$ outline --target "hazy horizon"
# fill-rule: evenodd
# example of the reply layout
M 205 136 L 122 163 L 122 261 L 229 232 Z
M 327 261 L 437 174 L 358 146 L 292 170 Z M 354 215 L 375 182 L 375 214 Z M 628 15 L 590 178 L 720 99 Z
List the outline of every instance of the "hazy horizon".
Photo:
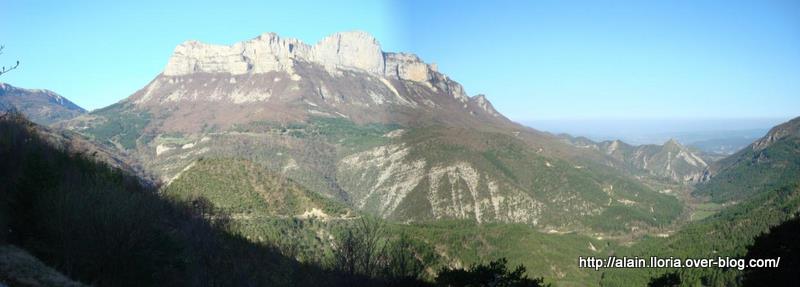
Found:
M 665 118 L 655 119 L 641 118 L 637 119 L 603 118 L 585 119 L 538 119 L 517 121 L 522 124 L 535 129 L 555 134 L 568 134 L 572 136 L 582 136 L 595 141 L 614 140 L 618 139 L 633 144 L 660 144 L 670 139 L 675 139 L 683 143 L 690 143 L 704 140 L 741 137 L 753 139 L 763 136 L 770 128 L 790 120 L 792 117 L 771 117 L 767 118 L 679 118 L 669 119 Z

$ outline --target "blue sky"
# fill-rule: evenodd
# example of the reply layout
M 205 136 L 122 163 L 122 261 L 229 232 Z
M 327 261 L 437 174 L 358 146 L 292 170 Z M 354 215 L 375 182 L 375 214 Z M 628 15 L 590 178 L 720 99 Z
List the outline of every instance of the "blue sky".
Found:
M 0 6 L 0 42 L 6 46 L 0 64 L 8 65 L 19 59 L 22 63 L 18 70 L 0 77 L 0 81 L 27 88 L 48 88 L 89 109 L 100 108 L 130 95 L 153 79 L 163 68 L 175 45 L 190 39 L 227 45 L 269 31 L 313 43 L 335 31 L 362 30 L 376 35 L 386 51 L 408 51 L 439 65 L 439 69 L 464 85 L 469 94 L 485 93 L 499 111 L 518 121 L 566 119 L 787 118 L 800 115 L 800 1 L 364 1 L 130 1 L 7 1 Z

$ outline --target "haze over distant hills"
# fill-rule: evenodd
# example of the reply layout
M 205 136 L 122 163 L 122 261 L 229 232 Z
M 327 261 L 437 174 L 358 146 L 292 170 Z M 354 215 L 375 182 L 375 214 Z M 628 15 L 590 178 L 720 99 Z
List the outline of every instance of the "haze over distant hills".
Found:
M 574 136 L 582 136 L 596 141 L 621 140 L 632 145 L 651 144 L 661 144 L 671 139 L 675 139 L 682 144 L 696 148 L 706 153 L 724 155 L 731 154 L 746 146 L 763 135 L 772 127 L 789 119 L 781 117 L 770 118 L 690 119 L 679 118 L 675 119 L 564 119 L 532 120 L 522 121 L 525 125 L 556 134 L 565 133 Z

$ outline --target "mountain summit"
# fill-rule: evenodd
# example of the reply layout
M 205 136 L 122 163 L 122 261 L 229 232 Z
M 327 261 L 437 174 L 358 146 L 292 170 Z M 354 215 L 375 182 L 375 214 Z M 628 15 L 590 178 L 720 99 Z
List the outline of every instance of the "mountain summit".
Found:
M 265 33 L 253 39 L 228 46 L 206 44 L 196 41 L 187 41 L 176 48 L 165 69 L 163 74 L 167 76 L 177 76 L 198 73 L 229 73 L 233 75 L 252 74 L 260 74 L 272 72 L 285 72 L 297 78 L 294 68 L 300 62 L 321 65 L 334 75 L 339 70 L 352 70 L 364 72 L 383 77 L 433 84 L 432 80 L 438 76 L 436 66 L 425 63 L 413 54 L 383 52 L 379 43 L 373 36 L 365 32 L 355 31 L 336 33 L 325 38 L 312 46 L 293 38 L 282 38 L 274 33 Z M 458 96 L 463 96 L 463 91 L 458 90 Z
M 478 120 L 494 119 L 507 123 L 505 118 L 495 111 L 484 96 L 468 97 L 461 85 L 438 72 L 435 65 L 427 64 L 413 54 L 384 52 L 375 38 L 365 32 L 342 32 L 326 37 L 314 45 L 308 45 L 296 39 L 280 37 L 273 33 L 265 33 L 253 39 L 228 46 L 207 44 L 196 41 L 187 41 L 176 48 L 162 74 L 124 102 L 148 109 L 155 109 L 157 114 L 169 113 L 164 127 L 174 131 L 196 131 L 203 128 L 203 123 L 224 128 L 254 120 L 277 121 L 292 121 L 316 117 L 335 117 L 348 119 L 358 123 L 375 122 L 404 122 L 426 120 L 443 123 L 463 123 Z
M 277 71 L 292 72 L 295 61 L 304 61 L 310 63 L 316 63 L 332 69 L 343 68 L 355 69 L 381 75 L 386 72 L 386 62 L 391 60 L 385 58 L 378 41 L 368 33 L 360 32 L 345 32 L 334 34 L 325 38 L 315 45 L 311 46 L 293 38 L 282 39 L 276 33 L 265 33 L 254 39 L 229 46 L 225 46 L 205 44 L 197 41 L 188 41 L 178 46 L 163 73 L 169 76 L 182 75 L 200 72 L 215 73 L 228 73 L 236 75 L 251 73 L 265 73 Z M 417 67 L 424 69 L 428 67 L 423 64 Z

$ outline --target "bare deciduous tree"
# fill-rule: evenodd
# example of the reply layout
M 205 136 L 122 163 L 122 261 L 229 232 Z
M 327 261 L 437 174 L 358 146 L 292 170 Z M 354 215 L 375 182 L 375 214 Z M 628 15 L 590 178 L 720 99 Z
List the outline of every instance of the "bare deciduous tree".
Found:
M 383 225 L 379 220 L 363 218 L 353 226 L 345 230 L 337 239 L 335 243 L 333 255 L 333 265 L 338 269 L 349 275 L 359 274 L 369 276 L 375 276 L 382 268 L 385 262 L 385 230 Z

